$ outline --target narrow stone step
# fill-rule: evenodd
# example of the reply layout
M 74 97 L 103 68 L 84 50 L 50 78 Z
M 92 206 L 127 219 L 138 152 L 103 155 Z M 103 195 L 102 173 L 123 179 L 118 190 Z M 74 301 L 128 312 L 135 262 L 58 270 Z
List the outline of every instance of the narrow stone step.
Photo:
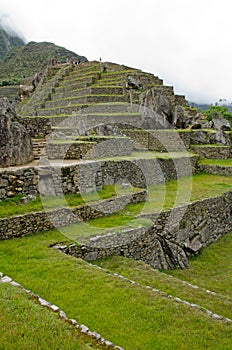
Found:
M 91 78 L 90 78 L 83 81 L 75 80 L 69 83 L 71 84 L 63 86 L 65 85 L 59 84 L 61 85 L 55 88 L 55 93 L 67 93 L 67 92 L 83 88 L 87 88 L 88 86 L 93 84 L 96 80 L 97 79 Z
M 64 87 L 71 84 L 77 83 L 81 83 L 81 82 L 85 83 L 85 82 L 90 80 L 91 79 L 95 79 L 95 80 L 99 79 L 100 75 L 100 73 L 94 73 L 96 74 L 92 74 L 80 77 L 76 77 L 74 80 L 74 78 L 70 79 L 64 79 L 60 85 L 60 86 L 64 86 Z
M 93 70 L 85 71 L 81 72 L 77 70 L 75 72 L 75 69 L 72 73 L 65 77 L 65 80 L 68 81 L 79 79 L 83 79 L 87 78 L 100 74 L 100 70 L 98 69 Z
M 58 100 L 60 99 L 65 100 L 63 99 L 70 98 L 84 95 L 88 95 L 92 94 L 94 95 L 105 94 L 109 95 L 110 94 L 114 95 L 123 94 L 123 88 L 121 87 L 107 87 L 101 86 L 103 87 L 98 87 L 92 86 L 92 87 L 76 89 L 68 92 L 55 92 L 51 97 L 52 101 Z
M 38 110 L 38 116 L 43 116 L 50 119 L 52 124 L 54 119 L 59 119 L 72 117 L 76 115 L 78 116 L 83 114 L 98 113 L 96 114 L 103 113 L 109 113 L 107 114 L 116 113 L 134 113 L 139 111 L 139 106 L 135 105 L 131 106 L 129 103 L 123 102 L 110 102 L 112 103 L 82 104 L 78 104 L 78 105 L 60 108 L 60 107 L 55 108 L 43 109 Z
M 44 139 L 32 139 L 33 147 L 33 151 L 34 159 L 36 160 L 41 158 L 41 157 L 46 155 L 46 140 Z
M 114 94 L 116 95 L 110 94 L 85 94 L 87 95 L 82 95 L 72 98 L 57 100 L 52 101 L 45 104 L 45 108 L 51 108 L 61 106 L 61 107 L 66 106 L 81 104 L 95 103 L 104 102 L 126 102 L 127 98 L 127 97 L 122 94 Z

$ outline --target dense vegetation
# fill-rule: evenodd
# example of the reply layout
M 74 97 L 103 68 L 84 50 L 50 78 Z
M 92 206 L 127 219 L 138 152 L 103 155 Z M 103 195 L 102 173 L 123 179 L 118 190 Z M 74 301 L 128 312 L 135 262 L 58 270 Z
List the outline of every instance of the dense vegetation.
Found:
M 54 59 L 61 62 L 66 62 L 66 59 L 74 58 L 76 60 L 86 61 L 86 58 L 64 48 L 48 42 L 36 43 L 38 42 L 29 42 L 28 44 L 20 47 L 16 47 L 9 50 L 5 57 L 4 61 L 0 65 L 0 86 L 15 85 L 19 84 L 21 80 L 25 77 L 29 77 L 42 70 L 47 66 L 49 60 Z
M 232 114 L 228 109 L 226 106 L 222 106 L 214 105 L 216 106 L 211 106 L 204 112 L 207 120 L 209 121 L 216 117 L 223 117 L 230 121 L 231 123 L 232 119 Z

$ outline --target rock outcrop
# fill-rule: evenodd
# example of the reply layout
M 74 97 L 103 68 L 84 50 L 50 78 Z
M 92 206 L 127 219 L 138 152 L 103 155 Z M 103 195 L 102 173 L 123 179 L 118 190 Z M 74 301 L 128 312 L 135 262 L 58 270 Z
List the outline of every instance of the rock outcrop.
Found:
M 33 153 L 32 142 L 30 137 L 27 131 L 24 126 L 20 123 L 20 119 L 18 118 L 14 109 L 9 102 L 7 98 L 1 98 L 0 101 L 0 167 L 6 167 L 14 165 L 18 165 L 27 163 L 33 160 Z

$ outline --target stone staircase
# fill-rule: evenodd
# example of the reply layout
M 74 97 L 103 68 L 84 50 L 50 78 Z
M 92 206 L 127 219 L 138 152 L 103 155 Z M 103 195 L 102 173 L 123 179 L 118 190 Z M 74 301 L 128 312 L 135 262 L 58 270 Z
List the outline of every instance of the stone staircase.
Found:
M 42 156 L 46 156 L 46 140 L 44 139 L 32 139 L 33 149 L 33 153 L 35 161 L 36 160 L 40 159 Z

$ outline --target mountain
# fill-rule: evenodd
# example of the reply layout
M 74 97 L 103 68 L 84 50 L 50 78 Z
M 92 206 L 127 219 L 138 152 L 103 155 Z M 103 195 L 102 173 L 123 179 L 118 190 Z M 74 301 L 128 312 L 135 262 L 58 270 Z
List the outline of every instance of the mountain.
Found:
M 29 42 L 28 44 L 10 49 L 5 56 L 4 61 L 0 65 L 0 86 L 15 85 L 19 84 L 22 79 L 26 77 L 34 76 L 35 72 L 39 72 L 45 68 L 48 63 L 48 61 L 54 59 L 61 62 L 66 62 L 66 58 L 67 59 L 73 58 L 75 60 L 79 60 L 82 62 L 87 61 L 87 58 L 79 55 L 73 52 L 49 42 L 43 42 L 39 43 L 35 42 Z
M 3 61 L 6 55 L 11 49 L 15 47 L 19 47 L 25 45 L 25 43 L 17 34 L 9 33 L 5 30 L 3 26 L 0 21 L 0 63 Z
M 205 111 L 209 109 L 211 105 L 212 106 L 221 106 L 226 107 L 229 112 L 232 113 L 232 102 L 230 102 L 225 99 L 220 99 L 220 100 L 212 104 L 201 104 L 193 102 L 189 102 L 190 106 L 194 107 L 202 111 Z

